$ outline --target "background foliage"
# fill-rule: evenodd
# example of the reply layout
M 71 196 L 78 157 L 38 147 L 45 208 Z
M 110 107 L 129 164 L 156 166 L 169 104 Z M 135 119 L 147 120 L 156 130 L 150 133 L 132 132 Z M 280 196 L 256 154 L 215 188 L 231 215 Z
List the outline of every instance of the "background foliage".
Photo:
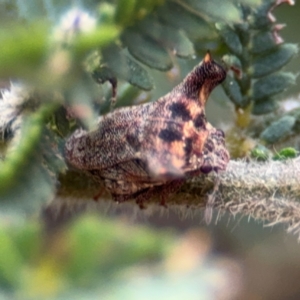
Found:
M 116 107 L 154 100 L 169 90 L 198 62 L 209 48 L 215 58 L 222 58 L 230 72 L 222 90 L 217 91 L 222 106 L 230 105 L 236 111 L 227 130 L 228 143 L 233 157 L 243 157 L 250 154 L 259 159 L 295 157 L 298 153 L 298 143 L 295 137 L 299 131 L 299 105 L 292 109 L 288 108 L 282 93 L 296 82 L 296 74 L 283 70 L 299 49 L 295 44 L 285 43 L 281 36 L 281 27 L 270 15 L 278 5 L 290 1 L 226 0 L 201 1 L 197 0 L 153 0 L 83 1 L 10 1 L 0 0 L 0 75 L 2 86 L 7 89 L 12 79 L 12 86 L 3 92 L 0 105 L 0 197 L 2 214 L 0 228 L 0 285 L 4 297 L 37 299 L 46 298 L 86 297 L 97 298 L 100 294 L 109 299 L 118 299 L 121 295 L 129 299 L 151 297 L 155 290 L 161 295 L 187 296 L 192 299 L 211 299 L 215 293 L 231 300 L 237 291 L 230 291 L 233 279 L 237 290 L 241 287 L 236 279 L 241 271 L 234 261 L 225 259 L 226 267 L 206 257 L 211 245 L 207 239 L 198 244 L 203 232 L 187 234 L 181 239 L 188 242 L 177 241 L 175 234 L 152 231 L 146 228 L 137 229 L 132 226 L 105 219 L 92 217 L 81 219 L 60 231 L 48 226 L 46 230 L 34 215 L 40 212 L 44 204 L 54 196 L 67 167 L 63 159 L 63 146 L 65 138 L 77 127 L 93 128 L 95 117 L 108 111 L 117 89 Z M 192 263 L 181 266 L 182 256 L 175 253 L 178 248 L 186 252 Z M 141 289 L 137 289 L 137 279 L 144 277 Z M 278 153 L 273 148 L 291 146 Z M 176 280 L 168 262 L 175 268 Z M 226 282 L 226 274 L 231 274 Z

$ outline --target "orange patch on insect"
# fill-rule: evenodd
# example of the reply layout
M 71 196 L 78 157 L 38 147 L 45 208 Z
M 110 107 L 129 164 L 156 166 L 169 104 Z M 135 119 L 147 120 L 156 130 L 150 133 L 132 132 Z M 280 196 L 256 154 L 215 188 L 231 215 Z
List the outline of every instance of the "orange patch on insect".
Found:
M 209 95 L 209 91 L 206 87 L 206 86 L 205 84 L 204 87 L 201 89 L 200 89 L 198 97 L 199 101 L 204 108 L 205 106 Z
M 203 112 L 203 109 L 199 107 L 199 104 L 194 101 L 188 101 L 190 102 L 186 102 L 186 107 L 190 114 L 192 119 L 195 119 L 195 117 Z
M 205 128 L 198 130 L 195 127 L 193 120 L 190 121 L 185 123 L 183 127 L 183 137 L 187 138 L 200 139 L 204 138 L 205 140 L 202 142 L 204 143 L 208 135 L 207 129 Z M 199 110 L 198 113 L 199 115 Z
M 195 140 L 194 139 L 193 148 L 194 152 L 198 153 L 202 152 L 204 145 L 207 139 L 209 133 L 206 131 L 201 131 Z
M 171 153 L 175 154 L 178 157 L 183 157 L 185 154 L 184 148 L 185 144 L 183 141 L 175 141 L 171 143 L 170 146 Z

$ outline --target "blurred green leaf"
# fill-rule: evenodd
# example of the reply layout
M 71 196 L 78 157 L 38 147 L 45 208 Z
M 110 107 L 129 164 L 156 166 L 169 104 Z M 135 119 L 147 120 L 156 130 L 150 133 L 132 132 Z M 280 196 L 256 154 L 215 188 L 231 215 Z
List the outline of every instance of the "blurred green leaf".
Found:
M 270 99 L 266 99 L 258 101 L 259 102 L 254 102 L 252 109 L 252 113 L 255 115 L 261 115 L 269 113 L 275 111 L 279 106 L 278 101 L 274 100 L 276 99 L 268 98 Z
M 270 150 L 265 147 L 262 145 L 257 145 L 256 147 L 251 150 L 251 157 L 259 161 L 267 161 L 270 156 Z
M 201 17 L 194 14 L 187 10 L 183 7 L 175 2 L 167 2 L 162 6 L 158 8 L 157 14 L 159 19 L 166 23 L 166 24 L 178 29 L 184 30 L 189 38 L 192 40 L 213 39 L 217 37 L 216 31 L 205 21 Z
M 166 25 L 160 23 L 158 19 L 148 16 L 139 24 L 139 30 L 144 34 L 148 36 L 157 42 L 164 47 L 168 48 L 175 54 L 179 57 L 187 58 L 191 57 L 195 54 L 194 51 L 193 45 L 191 42 L 183 32 Z
M 127 29 L 122 34 L 121 38 L 124 44 L 128 47 L 128 51 L 137 59 L 150 67 L 162 71 L 166 71 L 172 68 L 173 64 L 171 59 L 167 51 L 156 42 L 149 38 L 147 38 L 139 32 L 132 29 Z
M 261 5 L 264 0 L 233 0 L 234 3 L 247 5 L 252 6 L 255 8 L 256 6 Z
M 144 90 L 151 90 L 153 87 L 153 80 L 150 76 L 148 72 L 140 65 L 127 55 L 125 54 L 123 50 L 116 46 L 117 45 L 112 44 L 102 50 L 102 57 L 103 55 L 102 63 L 104 64 L 104 68 L 109 68 L 112 73 L 108 76 L 114 76 L 119 78 L 125 80 L 133 85 L 138 87 Z
M 132 25 L 132 23 L 136 20 L 134 20 L 136 15 L 135 14 L 136 0 L 118 0 L 117 2 L 115 14 L 115 19 L 116 23 L 121 25 L 124 26 Z
M 283 44 L 273 51 L 257 57 L 254 59 L 253 64 L 250 70 L 252 74 L 253 78 L 262 77 L 279 70 L 291 60 L 298 52 L 298 46 L 294 44 Z
M 242 95 L 240 87 L 235 79 L 229 75 L 228 75 L 224 82 L 223 83 L 223 87 L 227 95 L 233 103 L 239 107 L 246 107 L 249 103 L 248 99 Z
M 272 159 L 277 160 L 285 160 L 290 158 L 291 159 L 297 157 L 299 153 L 299 151 L 294 148 L 290 147 L 289 147 L 282 149 L 272 157 L 274 158 Z
M 197 15 L 199 15 L 205 19 L 210 21 L 215 20 L 223 21 L 227 23 L 241 22 L 241 13 L 235 4 L 230 1 L 226 0 L 222 1 L 216 0 L 212 0 L 208 1 L 204 0 L 177 0 L 176 2 L 180 4 Z
M 147 91 L 152 89 L 154 86 L 153 80 L 149 73 L 137 63 L 135 61 L 128 57 L 126 57 L 127 62 L 129 70 L 129 77 L 128 82 L 135 86 Z
M 129 0 L 118 0 L 116 4 L 115 16 L 115 20 L 117 24 L 122 26 L 123 27 L 127 27 L 132 25 L 136 22 L 142 19 L 152 12 L 155 8 L 164 4 L 165 0 Z
M 222 60 L 226 66 L 226 67 L 230 68 L 234 67 L 233 68 L 237 70 L 241 70 L 242 72 L 242 64 L 240 59 L 235 55 L 234 55 L 227 54 L 222 57 Z
M 252 96 L 254 101 L 259 101 L 265 99 L 284 91 L 286 89 L 292 85 L 295 84 L 297 76 L 295 74 L 286 72 L 277 72 L 279 73 L 272 74 L 256 81 L 253 86 L 253 91 Z
M 216 25 L 215 25 L 218 32 L 224 41 L 224 42 L 233 54 L 240 55 L 241 55 L 243 51 L 243 47 L 241 43 L 240 39 L 237 33 L 231 28 L 227 25 L 223 23 L 216 23 Z
M 137 3 L 136 8 L 136 14 L 140 19 L 144 17 L 145 17 L 146 14 L 151 13 L 155 9 L 160 6 L 164 4 L 167 1 L 165 0 L 140 0 L 135 3 Z
M 261 133 L 260 138 L 267 142 L 267 143 L 272 144 L 278 141 L 279 140 L 284 138 L 291 134 L 292 134 L 292 129 L 296 121 L 294 117 L 286 115 L 286 116 L 281 117 L 279 120 L 274 122 L 269 126 Z
M 260 54 L 264 52 L 270 51 L 272 49 L 278 46 L 275 39 L 274 34 L 272 31 L 257 31 L 252 37 L 250 45 L 250 49 L 251 53 L 256 54 Z
M 276 2 L 275 0 L 265 0 L 263 1 L 262 1 L 260 6 L 256 8 L 255 9 L 254 13 L 251 14 L 248 19 L 250 26 L 254 29 L 258 29 L 262 30 L 267 28 L 272 23 L 269 17 L 270 10 L 276 6 L 274 6 Z M 277 3 L 280 4 L 280 2 Z

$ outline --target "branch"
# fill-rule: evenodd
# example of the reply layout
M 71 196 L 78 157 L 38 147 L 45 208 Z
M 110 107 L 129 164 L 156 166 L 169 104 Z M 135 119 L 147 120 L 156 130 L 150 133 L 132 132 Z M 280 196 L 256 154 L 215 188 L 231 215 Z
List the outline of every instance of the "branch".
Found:
M 229 162 L 226 172 L 219 174 L 213 174 L 206 176 L 201 176 L 187 180 L 177 193 L 169 197 L 166 201 L 168 208 L 190 209 L 195 210 L 206 207 L 206 218 L 210 221 L 211 208 L 215 208 L 223 212 L 228 212 L 234 215 L 240 213 L 246 216 L 259 220 L 266 221 L 271 225 L 279 223 L 284 223 L 288 225 L 288 231 L 295 233 L 300 234 L 300 157 L 295 159 L 284 161 L 271 161 L 262 163 L 254 161 L 247 162 L 243 160 Z M 56 207 L 68 206 L 72 209 L 77 205 L 88 205 L 92 203 L 90 199 L 96 199 L 101 193 L 101 202 L 104 201 L 112 203 L 112 199 L 108 193 L 104 191 L 104 185 L 94 181 L 86 175 L 75 171 L 70 171 L 60 177 L 60 181 L 61 185 L 57 192 L 57 197 L 52 204 Z M 145 205 L 155 209 L 162 209 L 160 197 L 153 197 Z

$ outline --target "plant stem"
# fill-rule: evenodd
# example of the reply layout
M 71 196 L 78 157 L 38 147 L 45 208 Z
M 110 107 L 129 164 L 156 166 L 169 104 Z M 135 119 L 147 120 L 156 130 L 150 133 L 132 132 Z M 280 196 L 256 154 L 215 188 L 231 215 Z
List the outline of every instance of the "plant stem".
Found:
M 206 207 L 206 216 L 209 222 L 212 207 L 223 212 L 227 211 L 233 215 L 240 213 L 246 216 L 262 221 L 266 221 L 271 225 L 279 223 L 284 223 L 288 225 L 288 231 L 300 234 L 300 158 L 284 161 L 277 161 L 259 162 L 253 161 L 247 162 L 244 160 L 230 161 L 225 172 L 219 174 L 203 175 L 186 181 L 179 191 L 167 199 L 166 203 L 169 208 L 177 208 L 181 211 L 184 209 L 200 209 Z M 60 177 L 61 186 L 57 192 L 57 198 L 52 204 L 65 206 L 67 204 L 71 209 L 78 204 L 84 204 L 95 203 L 95 197 L 101 193 L 101 200 L 111 202 L 113 201 L 109 194 L 105 192 L 102 184 L 94 181 L 89 177 L 81 173 L 74 172 L 70 172 Z M 161 209 L 161 199 L 154 197 L 145 203 L 146 207 Z

